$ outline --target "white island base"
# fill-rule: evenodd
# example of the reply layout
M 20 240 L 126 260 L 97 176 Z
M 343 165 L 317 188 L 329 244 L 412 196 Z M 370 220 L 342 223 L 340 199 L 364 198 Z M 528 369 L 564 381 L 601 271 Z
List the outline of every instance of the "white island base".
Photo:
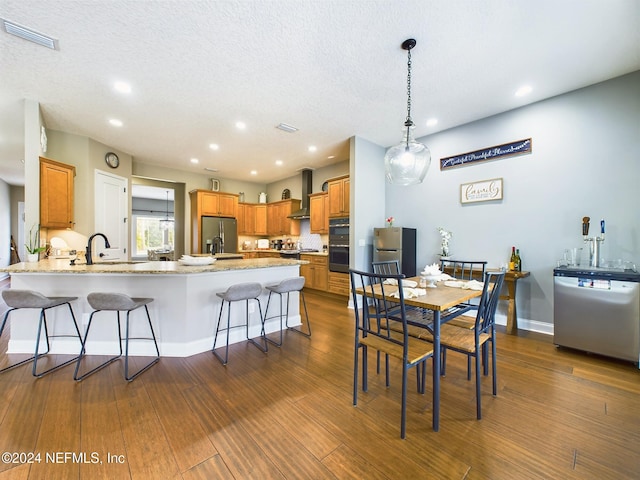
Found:
M 221 300 L 215 293 L 225 291 L 230 285 L 245 282 L 260 282 L 263 286 L 277 283 L 286 278 L 299 276 L 299 262 L 286 261 L 287 265 L 182 273 L 180 267 L 171 272 L 162 264 L 163 271 L 146 272 L 136 265 L 136 272 L 107 273 L 103 271 L 77 272 L 71 273 L 41 270 L 32 272 L 18 269 L 11 271 L 11 288 L 36 290 L 48 296 L 78 296 L 71 304 L 83 336 L 92 310 L 86 299 L 88 292 L 119 292 L 134 297 L 151 297 L 155 300 L 148 306 L 161 355 L 167 357 L 186 357 L 211 350 L 221 306 Z M 118 353 L 117 321 L 115 312 L 99 312 L 94 317 L 86 347 L 87 355 L 113 355 Z M 8 353 L 33 353 L 39 316 L 36 310 L 19 310 L 11 313 L 11 336 L 8 346 Z M 49 334 L 67 334 L 73 332 L 67 308 L 58 307 L 47 311 Z M 80 346 L 76 338 L 56 338 L 51 341 L 51 353 L 78 354 Z M 131 337 L 148 336 L 148 326 L 143 307 L 131 313 Z M 250 302 L 249 337 L 260 337 L 261 325 L 258 309 L 254 302 Z M 151 341 L 130 340 L 130 355 L 155 355 Z M 300 326 L 299 293 L 291 293 L 289 313 L 289 326 Z M 245 301 L 232 303 L 231 325 L 244 324 L 246 310 Z M 246 329 L 242 327 L 230 330 L 229 344 L 246 341 Z M 265 323 L 266 333 L 278 332 L 280 328 L 280 318 L 272 318 Z M 276 295 L 269 306 L 269 317 L 279 314 L 280 304 Z M 267 305 L 268 291 L 263 291 L 260 300 L 264 314 Z M 226 344 L 226 332 L 222 332 L 216 347 Z M 126 324 L 126 312 L 120 314 L 124 338 Z M 226 326 L 227 310 L 226 304 L 221 323 Z M 229 262 L 249 262 L 246 260 L 217 262 L 220 266 Z M 40 352 L 46 347 L 42 341 Z M 176 262 L 149 262 L 167 264 Z M 286 305 L 283 301 L 283 309 L 286 313 Z

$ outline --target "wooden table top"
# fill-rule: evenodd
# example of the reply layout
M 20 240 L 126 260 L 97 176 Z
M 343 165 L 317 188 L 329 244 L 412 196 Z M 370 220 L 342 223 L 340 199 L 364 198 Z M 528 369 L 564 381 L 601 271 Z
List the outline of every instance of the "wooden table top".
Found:
M 425 288 L 427 294 L 414 298 L 404 298 L 405 304 L 411 306 L 437 311 L 444 311 L 459 304 L 464 303 L 473 298 L 480 297 L 483 291 L 444 286 L 444 282 L 438 282 L 436 288 Z M 384 289 L 388 299 L 393 300 L 393 298 L 388 296 L 398 291 L 397 286 L 389 285 L 384 285 Z M 381 299 L 383 298 L 380 285 L 374 285 L 374 296 Z M 357 287 L 356 293 L 362 294 L 362 287 Z M 419 282 L 420 277 L 414 277 L 410 279 Z

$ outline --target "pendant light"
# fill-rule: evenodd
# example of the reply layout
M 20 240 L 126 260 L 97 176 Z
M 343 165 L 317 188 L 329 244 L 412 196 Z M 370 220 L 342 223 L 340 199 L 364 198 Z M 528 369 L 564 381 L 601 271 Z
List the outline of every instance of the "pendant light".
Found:
M 172 226 L 173 228 L 174 220 L 169 218 L 169 192 L 167 189 L 166 194 L 166 215 L 165 219 L 160 220 L 160 226 L 161 230 L 169 230 Z
M 411 118 L 411 49 L 415 47 L 416 43 L 416 39 L 407 39 L 402 44 L 402 48 L 408 52 L 407 98 L 407 116 L 404 124 L 403 139 L 401 143 L 388 149 L 384 157 L 386 174 L 389 183 L 399 185 L 410 185 L 417 184 L 422 182 L 426 174 L 431 162 L 431 158 L 429 149 L 421 143 L 415 141 L 414 136 L 414 124 Z

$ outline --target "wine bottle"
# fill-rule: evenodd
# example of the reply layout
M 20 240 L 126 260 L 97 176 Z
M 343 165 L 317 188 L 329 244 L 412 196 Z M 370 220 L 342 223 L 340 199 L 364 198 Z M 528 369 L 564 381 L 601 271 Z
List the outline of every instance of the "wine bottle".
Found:
M 517 272 L 521 272 L 522 270 L 521 258 L 519 253 L 519 249 L 516 249 L 516 256 L 515 269 Z
M 515 247 L 516 246 L 513 246 L 509 263 L 509 270 L 511 271 L 515 271 L 516 258 Z

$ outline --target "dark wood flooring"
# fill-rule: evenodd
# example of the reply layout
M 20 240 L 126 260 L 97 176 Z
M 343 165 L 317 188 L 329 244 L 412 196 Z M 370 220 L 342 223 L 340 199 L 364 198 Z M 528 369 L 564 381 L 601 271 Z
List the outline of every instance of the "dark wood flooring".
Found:
M 490 376 L 482 384 L 483 420 L 475 420 L 474 382 L 466 380 L 466 358 L 451 352 L 447 359 L 447 376 L 442 380 L 441 432 L 432 432 L 430 383 L 426 395 L 417 394 L 414 381 L 410 382 L 406 441 L 399 438 L 400 382 L 398 365 L 392 364 L 392 387 L 384 387 L 384 375 L 376 376 L 372 360 L 369 393 L 360 392 L 358 407 L 352 405 L 353 353 L 353 316 L 344 299 L 306 294 L 314 333 L 310 339 L 288 331 L 282 349 L 271 347 L 267 355 L 245 342 L 231 346 L 229 364 L 224 368 L 210 352 L 187 358 L 165 358 L 130 384 L 122 378 L 122 362 L 117 362 L 80 383 L 73 382 L 73 366 L 35 380 L 28 365 L 0 374 L 0 452 L 5 452 L 0 467 L 0 479 L 323 479 L 636 479 L 640 478 L 640 371 L 632 364 L 555 348 L 549 337 L 521 332 L 519 336 L 498 334 L 498 396 L 492 397 Z M 0 341 L 0 366 L 7 363 L 5 334 Z

